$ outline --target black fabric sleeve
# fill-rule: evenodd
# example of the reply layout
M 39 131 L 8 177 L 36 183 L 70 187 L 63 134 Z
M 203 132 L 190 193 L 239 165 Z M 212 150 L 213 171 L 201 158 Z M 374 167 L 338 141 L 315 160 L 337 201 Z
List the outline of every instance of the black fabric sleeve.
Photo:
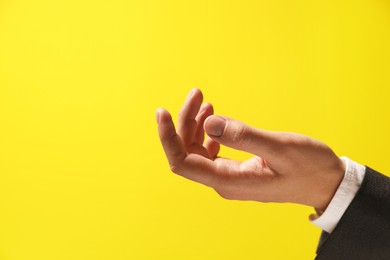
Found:
M 355 197 L 340 220 L 338 224 L 331 234 L 324 233 L 318 247 L 316 260 L 376 260 L 390 260 L 390 178 L 366 166 L 366 172 L 361 186 Z

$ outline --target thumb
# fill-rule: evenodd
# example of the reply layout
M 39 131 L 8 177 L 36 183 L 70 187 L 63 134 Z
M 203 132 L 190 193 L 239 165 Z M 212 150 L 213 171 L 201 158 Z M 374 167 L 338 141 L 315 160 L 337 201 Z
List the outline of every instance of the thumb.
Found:
M 281 144 L 279 140 L 279 134 L 281 133 L 262 130 L 250 126 L 237 120 L 222 116 L 211 115 L 205 120 L 204 125 L 205 132 L 214 140 L 226 146 L 236 149 L 252 153 L 253 154 L 258 155 L 265 159 L 270 159 L 275 158 L 277 151 L 280 150 Z

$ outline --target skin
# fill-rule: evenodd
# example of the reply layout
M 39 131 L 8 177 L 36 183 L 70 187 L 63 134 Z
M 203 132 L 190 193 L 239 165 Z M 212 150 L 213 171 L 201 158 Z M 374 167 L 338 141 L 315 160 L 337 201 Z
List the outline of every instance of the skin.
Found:
M 213 115 L 213 106 L 209 103 L 203 103 L 203 93 L 198 89 L 192 89 L 180 111 L 176 130 L 170 114 L 166 109 L 159 108 L 156 113 L 159 136 L 172 172 L 191 180 L 213 188 L 219 195 L 226 199 L 239 200 L 250 200 L 262 202 L 283 202 L 296 203 L 311 206 L 320 212 L 325 210 L 342 180 L 345 172 L 344 162 L 324 143 L 304 135 L 287 132 L 268 131 L 250 126 L 237 120 L 224 116 Z M 253 157 L 243 162 L 218 156 L 221 144 L 239 150 L 251 153 Z M 204 140 L 205 132 L 208 137 Z

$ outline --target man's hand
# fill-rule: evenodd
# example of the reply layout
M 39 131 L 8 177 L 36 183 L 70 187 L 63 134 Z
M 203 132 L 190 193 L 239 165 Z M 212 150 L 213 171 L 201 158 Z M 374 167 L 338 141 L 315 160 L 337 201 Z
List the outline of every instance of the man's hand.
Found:
M 208 102 L 202 105 L 203 99 L 201 91 L 197 89 L 192 89 L 179 113 L 177 132 L 169 112 L 164 109 L 159 109 L 156 114 L 160 139 L 167 157 L 171 170 L 179 175 L 214 188 L 223 198 L 241 200 L 252 200 L 264 202 L 290 202 L 312 206 L 319 210 L 325 210 L 344 176 L 345 166 L 342 160 L 325 144 L 312 138 L 295 133 L 268 131 L 251 127 L 243 123 L 225 116 L 219 116 L 213 115 L 213 107 Z M 255 156 L 245 162 L 218 157 L 220 144 L 251 153 Z M 209 137 L 204 141 L 205 132 Z

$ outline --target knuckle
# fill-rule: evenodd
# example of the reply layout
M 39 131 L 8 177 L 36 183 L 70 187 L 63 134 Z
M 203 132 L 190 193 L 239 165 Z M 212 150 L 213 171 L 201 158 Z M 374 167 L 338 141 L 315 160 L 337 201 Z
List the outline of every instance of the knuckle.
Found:
M 284 145 L 293 146 L 300 145 L 304 143 L 304 138 L 294 133 L 287 132 L 283 134 L 282 141 Z
M 216 184 L 213 186 L 215 191 L 223 198 L 228 200 L 232 200 L 237 199 L 237 197 L 235 193 L 234 184 L 233 186 L 228 177 L 229 176 L 220 176 L 217 180 Z
M 243 126 L 239 126 L 233 131 L 232 141 L 236 143 L 241 147 L 246 145 L 248 141 L 247 130 L 248 129 Z
M 235 198 L 231 192 L 225 189 L 215 189 L 215 190 L 219 195 L 221 197 L 227 200 L 231 200 L 235 199 Z
M 180 165 L 176 163 L 172 162 L 169 163 L 170 169 L 173 173 L 179 174 L 180 170 Z
M 170 157 L 173 161 L 174 159 L 174 164 L 178 164 L 177 161 L 182 161 L 184 159 L 185 155 L 184 153 L 183 155 L 183 151 L 179 150 L 172 150 L 171 152 L 170 150 L 169 159 Z

